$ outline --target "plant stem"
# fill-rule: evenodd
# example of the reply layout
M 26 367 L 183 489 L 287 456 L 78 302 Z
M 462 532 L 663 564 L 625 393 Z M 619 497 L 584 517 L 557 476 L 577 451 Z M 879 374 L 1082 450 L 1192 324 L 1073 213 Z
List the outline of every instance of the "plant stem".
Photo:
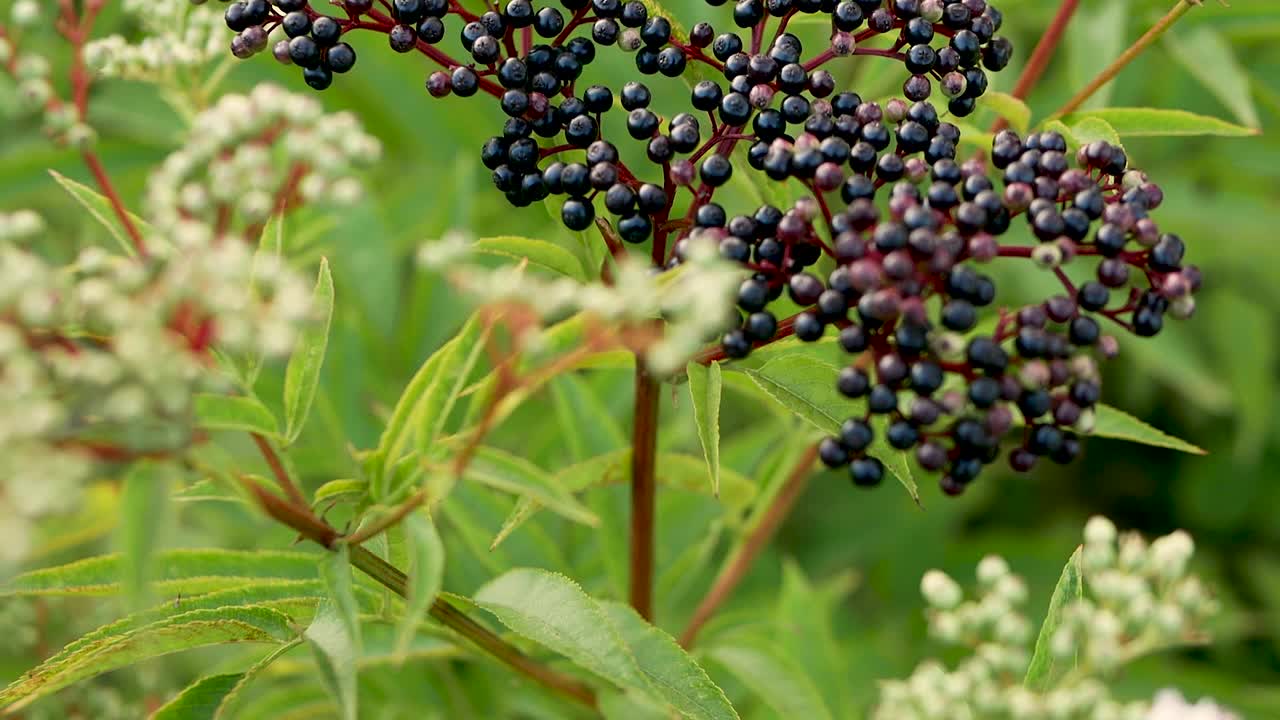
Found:
M 593 709 L 597 706 L 593 691 L 575 679 L 557 672 L 531 659 L 445 601 L 436 598 L 429 612 L 438 622 L 471 641 L 481 649 L 520 673 L 553 691 Z M 270 517 L 295 530 L 307 539 L 331 551 L 342 539 L 339 532 L 304 507 L 299 507 L 266 490 L 255 482 L 245 479 L 243 484 Z M 351 564 L 399 596 L 406 597 L 408 590 L 407 575 L 361 546 L 349 547 Z
M 1079 5 L 1079 0 L 1063 0 L 1057 12 L 1039 41 L 1017 81 L 1011 95 L 1021 100 L 1026 98 L 1042 76 L 1054 54 L 1068 25 Z M 1007 121 L 1002 117 L 993 125 L 992 132 L 998 132 L 1007 127 Z
M 267 463 L 282 489 L 293 503 L 301 507 L 308 507 L 308 503 L 297 486 L 291 479 L 281 460 L 266 438 L 258 433 L 250 433 L 262 456 Z
M 794 467 L 763 516 L 747 536 L 742 544 L 727 561 L 703 599 L 699 604 L 679 639 L 681 646 L 688 648 L 692 646 L 698 633 L 733 592 L 746 575 L 755 559 L 768 543 L 791 510 L 806 485 L 814 462 L 817 456 L 817 444 L 806 449 Z
M 630 603 L 645 620 L 652 620 L 652 582 L 654 566 L 655 461 L 659 407 L 659 383 L 648 374 L 642 358 L 637 356 L 636 361 L 631 473 Z
M 1201 5 L 1200 0 L 1179 0 L 1174 7 L 1110 65 L 1102 71 L 1079 92 L 1050 117 L 1056 118 L 1074 112 L 1095 93 L 1114 78 L 1129 64 L 1141 54 L 1193 7 Z
M 510 667 L 552 690 L 589 707 L 595 707 L 596 700 L 590 688 L 567 676 L 554 671 L 530 659 L 521 652 L 444 600 L 436 599 L 429 610 L 430 615 L 439 622 L 470 641 Z M 407 576 L 395 567 L 363 547 L 354 547 L 349 550 L 352 565 L 400 596 L 407 597 Z

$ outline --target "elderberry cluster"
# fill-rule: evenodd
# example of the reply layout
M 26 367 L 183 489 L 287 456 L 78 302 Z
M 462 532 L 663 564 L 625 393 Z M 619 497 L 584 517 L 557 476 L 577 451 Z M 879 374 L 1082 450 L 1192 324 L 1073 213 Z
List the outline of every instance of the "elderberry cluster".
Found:
M 497 189 L 517 208 L 556 197 L 563 225 L 578 232 L 597 226 L 616 254 L 619 241 L 649 245 L 654 265 L 669 269 L 687 260 L 696 240 L 709 239 L 747 275 L 715 358 L 742 359 L 760 345 L 791 335 L 810 343 L 832 334 L 852 359 L 835 382 L 852 409 L 839 434 L 820 443 L 821 460 L 847 469 L 856 485 L 876 485 L 883 479 L 882 446 L 912 453 L 921 467 L 940 473 L 942 490 L 957 495 L 1008 447 L 1008 462 L 1023 472 L 1044 458 L 1065 464 L 1077 456 L 1101 394 L 1096 358 L 1115 355 L 1118 342 L 1101 331 L 1105 321 L 1144 337 L 1159 333 L 1166 315 L 1189 316 L 1201 274 L 1183 263 L 1184 243 L 1152 219 L 1163 193 L 1130 165 L 1122 147 L 1096 141 L 1071 153 L 1062 135 L 998 133 L 989 153 L 962 163 L 956 158 L 962 130 L 948 119 L 971 115 L 988 85 L 988 73 L 1006 68 L 1014 49 L 999 32 L 1003 14 L 985 0 L 736 0 L 730 32 L 700 21 L 686 35 L 639 0 L 560 0 L 558 7 L 517 0 L 476 15 L 452 0 L 341 0 L 342 18 L 321 14 L 306 0 L 242 0 L 227 7 L 235 55 L 246 56 L 263 49 L 277 27 L 287 36 L 273 45 L 276 59 L 303 67 L 306 83 L 320 90 L 355 63 L 354 52 L 339 38 L 356 29 L 384 33 L 395 52 L 418 52 L 441 67 L 428 73 L 424 85 L 432 97 L 490 95 L 508 119 L 479 151 Z M 602 46 L 632 52 L 639 75 L 686 78 L 684 110 L 664 118 L 653 109 L 655 91 L 636 78 L 614 87 L 582 78 Z M 1022 258 L 1056 275 L 1063 293 L 1018 309 L 998 305 L 996 281 L 979 267 L 998 258 Z M 898 99 L 873 103 L 838 84 L 826 64 L 859 54 L 903 64 L 908 74 Z M 715 196 L 736 172 L 803 189 L 800 199 L 729 210 Z M 828 41 L 808 52 L 786 25 L 796 16 L 815 14 L 830 18 Z M 1024 215 L 1033 243 L 1007 238 Z M 1095 261 L 1083 280 L 1078 257 Z M 930 102 L 936 83 L 943 102 Z
M 913 113 L 910 109 L 898 127 L 896 150 L 861 162 L 839 187 L 847 206 L 830 217 L 832 270 L 824 277 L 806 270 L 821 239 L 803 202 L 785 213 L 767 205 L 756 212 L 752 233 L 745 218 L 726 231 L 721 253 L 744 263 L 754 274 L 740 286 L 738 304 L 745 319 L 721 341 L 726 357 L 745 357 L 755 345 L 774 339 L 782 325 L 767 308 L 785 292 L 803 311 L 786 320 L 787 331 L 803 341 L 818 341 L 834 328 L 840 347 L 856 357 L 838 376 L 837 389 L 861 409 L 819 447 L 822 460 L 831 467 L 847 466 L 857 485 L 876 485 L 885 474 L 882 462 L 868 453 L 878 436 L 895 449 L 912 452 L 925 470 L 942 472 L 942 490 L 957 495 L 1000 455 L 1001 441 L 1011 437 L 1010 465 L 1017 471 L 1029 471 L 1041 457 L 1066 464 L 1080 452 L 1079 435 L 1090 431 L 1101 385 L 1095 357 L 1115 355 L 1115 339 L 1101 334 L 1104 320 L 1145 337 L 1160 332 L 1165 314 L 1189 315 L 1202 278 L 1197 268 L 1183 265 L 1184 243 L 1177 235 L 1162 232 L 1150 213 L 1160 205 L 1164 195 L 1142 172 L 1130 169 L 1123 149 L 1104 142 L 1090 143 L 1076 153 L 1077 168 L 1071 168 L 1065 138 L 1052 132 L 1022 138 L 1007 130 L 997 135 L 991 153 L 992 173 L 978 160 L 959 165 L 950 157 L 901 159 L 924 143 L 924 134 L 904 148 L 903 131 Z M 1002 257 L 1030 259 L 1057 274 L 1065 292 L 1018 309 L 1001 308 L 993 323 L 982 323 L 981 310 L 995 305 L 996 282 L 976 266 Z M 1063 270 L 1077 258 L 1096 258 L 1091 278 L 1077 285 Z M 1000 243 L 1020 214 L 1038 244 Z M 823 147 L 831 138 L 800 136 L 795 146 Z M 873 201 L 887 185 L 887 213 Z M 884 158 L 896 156 L 893 173 L 883 174 Z M 923 174 L 895 169 L 925 162 Z M 780 219 L 759 233 L 760 217 Z

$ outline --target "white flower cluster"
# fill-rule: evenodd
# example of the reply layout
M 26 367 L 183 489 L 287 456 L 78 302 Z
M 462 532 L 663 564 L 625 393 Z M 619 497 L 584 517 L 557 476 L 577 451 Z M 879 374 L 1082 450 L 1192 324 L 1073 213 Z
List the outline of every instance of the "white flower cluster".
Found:
M 947 644 L 968 647 L 973 652 L 951 670 L 935 659 L 922 663 L 907 680 L 885 682 L 874 718 L 885 720 L 1193 720 L 1230 720 L 1234 717 L 1206 700 L 1191 707 L 1177 695 L 1162 694 L 1153 702 L 1123 702 L 1112 698 L 1102 679 L 1121 664 L 1153 650 L 1199 639 L 1198 624 L 1216 609 L 1196 578 L 1186 576 L 1187 565 L 1194 548 L 1190 537 L 1181 530 L 1148 544 L 1133 532 L 1118 538 L 1113 523 L 1097 516 L 1087 523 L 1081 558 L 1085 596 L 1063 607 L 1062 623 L 1050 638 L 1048 650 L 1057 666 L 1072 668 L 1051 687 L 1042 691 L 1021 684 L 1031 661 L 1032 628 L 1021 607 L 1027 600 L 1026 586 L 1001 557 L 987 556 L 977 567 L 978 594 L 967 601 L 959 584 L 943 572 L 933 569 L 922 577 L 921 591 L 930 608 L 927 614 L 931 636 Z
M 419 260 L 427 267 L 446 272 L 456 287 L 482 303 L 519 303 L 545 318 L 562 317 L 569 313 L 584 311 L 607 322 L 637 324 L 660 318 L 666 319 L 661 338 L 644 349 L 647 367 L 656 374 L 665 375 L 681 371 L 692 356 L 725 329 L 725 320 L 734 309 L 736 289 L 742 280 L 741 269 L 721 259 L 713 244 L 691 236 L 684 264 L 671 274 L 656 273 L 645 262 L 625 260 L 618 265 L 613 284 L 583 283 L 567 278 L 550 279 L 526 272 L 521 266 L 511 265 L 491 269 L 465 263 L 469 250 L 466 238 L 456 235 L 423 246 Z M 536 342 L 536 338 L 521 338 L 527 344 Z
M 172 76 L 173 70 L 201 67 L 227 55 L 230 35 L 223 20 L 220 6 L 193 3 L 189 0 L 124 0 L 121 8 L 137 20 L 145 34 L 137 44 L 131 44 L 123 36 L 113 35 L 90 42 L 85 47 L 85 62 L 100 75 L 146 81 L 156 81 Z
M 12 26 L 24 34 L 19 36 L 6 36 L 0 33 L 0 68 L 9 68 L 16 84 L 17 107 L 20 112 L 42 115 L 44 132 L 57 140 L 79 147 L 91 145 L 96 139 L 96 133 L 89 125 L 80 121 L 73 106 L 58 100 L 52 81 L 52 64 L 44 56 L 22 49 L 16 41 L 41 25 L 51 26 L 53 21 L 46 16 L 41 3 L 34 0 L 19 0 L 11 6 L 8 18 Z
M 310 284 L 276 257 L 265 253 L 255 259 L 252 247 L 238 240 L 220 243 L 188 232 L 143 261 L 111 256 L 99 248 L 86 249 L 70 267 L 55 267 L 14 244 L 14 227 L 39 230 L 26 212 L 0 218 L 0 259 L 0 411 L 0 517 L 0 564 L 20 559 L 28 550 L 32 522 L 71 510 L 79 498 L 78 490 L 99 461 L 129 461 L 135 453 L 178 451 L 190 442 L 192 396 L 196 391 L 220 389 L 223 382 L 212 371 L 211 348 L 276 356 L 288 353 L 310 311 Z
M 272 84 L 261 84 L 246 95 L 228 94 L 195 118 L 185 146 L 169 156 L 149 181 L 146 203 L 148 217 L 163 235 L 184 234 L 192 227 L 213 228 L 220 235 L 231 235 L 262 224 L 273 214 L 299 201 L 350 205 L 362 198 L 363 185 L 354 172 L 379 160 L 381 148 L 377 140 L 363 131 L 356 117 L 349 113 L 325 114 L 317 100 L 288 92 Z

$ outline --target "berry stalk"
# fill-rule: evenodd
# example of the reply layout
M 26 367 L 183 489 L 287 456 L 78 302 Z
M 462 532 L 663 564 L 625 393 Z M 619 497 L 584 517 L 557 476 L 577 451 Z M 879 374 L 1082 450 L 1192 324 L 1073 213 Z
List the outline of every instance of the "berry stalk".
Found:
M 1051 116 L 1056 118 L 1075 111 L 1095 93 L 1114 78 L 1129 64 L 1148 48 L 1194 6 L 1201 6 L 1201 0 L 1178 0 L 1176 5 L 1110 65 L 1102 71 L 1082 89 Z
M 691 647 L 701 629 L 727 600 L 746 575 L 754 561 L 771 539 L 790 512 L 806 485 L 818 455 L 818 446 L 814 445 L 806 449 L 781 487 L 763 516 L 747 536 L 740 548 L 728 559 L 707 593 L 697 607 L 679 639 L 680 645 L 687 649 Z
M 1023 71 L 1019 77 L 1011 94 L 1017 99 L 1025 99 L 1043 75 L 1079 5 L 1079 0 L 1063 0 L 1050 24 L 1036 46 Z M 993 126 L 993 132 L 997 132 L 1009 126 L 1004 118 L 999 118 Z

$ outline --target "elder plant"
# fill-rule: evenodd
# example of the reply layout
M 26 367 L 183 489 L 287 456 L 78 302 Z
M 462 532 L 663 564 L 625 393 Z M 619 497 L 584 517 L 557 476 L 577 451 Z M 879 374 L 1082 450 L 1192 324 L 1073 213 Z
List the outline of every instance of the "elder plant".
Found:
M 1023 99 L 1048 65 L 1077 3 L 1065 0 L 1008 95 L 988 85 L 1019 53 L 1001 33 L 1004 14 L 985 0 L 741 0 L 729 8 L 706 7 L 688 31 L 656 2 L 603 0 L 473 6 L 453 0 L 380 0 L 121 3 L 146 32 L 140 40 L 92 34 L 105 0 L 47 4 L 18 0 L 0 34 L 0 63 L 53 142 L 77 149 L 98 187 L 55 177 L 121 244 L 88 248 L 61 268 L 41 257 L 42 221 L 18 208 L 0 219 L 0 374 L 7 415 L 0 420 L 4 562 L 10 571 L 26 562 L 38 522 L 73 512 L 93 479 L 123 475 L 125 503 L 156 503 L 200 474 L 325 551 L 301 578 L 286 566 L 305 554 L 237 555 L 263 577 L 209 569 L 227 556 L 152 549 L 139 516 L 128 553 L 17 575 L 3 590 L 14 597 L 72 593 L 114 577 L 137 611 L 76 641 L 0 693 L 11 711 L 136 660 L 198 646 L 249 641 L 276 646 L 232 675 L 207 675 L 157 709 L 155 717 L 193 717 L 198 701 L 230 718 L 265 665 L 306 643 L 341 716 L 359 717 L 356 662 L 374 619 L 395 625 L 392 647 L 400 658 L 428 636 L 454 654 L 487 654 L 529 679 L 527 699 L 491 702 L 550 714 L 738 716 L 733 703 L 698 663 L 708 658 L 757 692 L 739 652 L 687 653 L 745 575 L 820 463 L 867 489 L 891 478 L 919 501 L 916 474 L 930 474 L 944 495 L 960 495 L 994 462 L 1028 473 L 1043 463 L 1071 463 L 1091 434 L 1197 451 L 1105 403 L 1099 363 L 1191 316 L 1202 280 L 1183 238 L 1158 220 L 1165 193 L 1128 153 L 1106 113 L 1079 113 L 1081 105 L 1193 5 L 1182 1 L 1095 80 L 1033 130 Z M 336 296 L 327 261 L 312 284 L 283 253 L 287 219 L 305 207 L 321 213 L 361 202 L 361 170 L 379 161 L 380 146 L 353 114 L 329 114 L 299 92 L 264 84 L 241 96 L 217 91 L 234 57 L 291 65 L 313 91 L 358 79 L 357 35 L 385 35 L 386 51 L 421 57 L 423 91 L 443 102 L 488 103 L 494 134 L 474 153 L 516 215 L 546 209 L 583 243 L 584 263 L 551 238 L 472 238 L 464 231 L 424 245 L 418 259 L 476 305 L 475 312 L 408 382 L 375 447 L 352 451 L 358 474 L 305 488 L 289 457 L 315 403 Z M 1191 540 L 1177 534 L 1143 546 L 1096 518 L 1066 571 L 1032 654 L 1024 585 L 995 557 L 979 566 L 980 599 L 964 604 L 953 580 L 932 572 L 923 582 L 932 634 L 976 651 L 954 672 L 932 663 L 884 687 L 875 717 L 1166 717 L 1176 700 L 1113 702 L 1102 680 L 1120 664 L 1156 648 L 1195 640 L 1213 601 L 1185 572 Z M 556 569 L 504 568 L 469 599 L 442 589 L 446 548 L 433 521 L 461 484 L 479 485 L 510 499 L 494 547 L 547 511 L 570 523 L 601 524 L 583 499 L 617 475 L 631 487 L 627 604 L 590 596 Z M 558 376 L 594 367 L 635 368 L 631 448 L 550 474 L 488 443 L 491 432 Z M 656 481 L 677 477 L 719 495 L 736 541 L 676 642 L 653 621 Z M 93 84 L 116 78 L 151 82 L 189 125 L 184 145 L 155 168 L 135 216 L 98 157 L 88 111 Z M 795 425 L 777 477 L 764 488 L 721 466 L 719 414 L 723 387 L 731 382 Z M 703 458 L 659 452 L 660 399 L 665 385 L 688 385 Z M 889 64 L 903 79 L 893 98 L 864 97 L 838 78 L 848 62 Z M 208 469 L 202 450 L 241 438 L 250 440 L 270 478 L 230 464 Z M 1054 293 L 1032 299 L 996 286 L 995 264 L 1054 279 Z M 66 79 L 30 48 L 41 33 L 60 33 L 70 52 Z M 259 398 L 259 375 L 276 360 L 284 364 L 284 395 L 277 404 Z M 635 69 L 621 78 L 594 72 L 595 61 L 625 53 Z M 147 607 L 152 582 L 188 590 L 178 602 Z M 980 109 L 1000 116 L 988 131 L 970 123 Z M 216 574 L 240 579 L 230 588 L 195 581 Z M 729 485 L 746 501 L 728 508 Z

